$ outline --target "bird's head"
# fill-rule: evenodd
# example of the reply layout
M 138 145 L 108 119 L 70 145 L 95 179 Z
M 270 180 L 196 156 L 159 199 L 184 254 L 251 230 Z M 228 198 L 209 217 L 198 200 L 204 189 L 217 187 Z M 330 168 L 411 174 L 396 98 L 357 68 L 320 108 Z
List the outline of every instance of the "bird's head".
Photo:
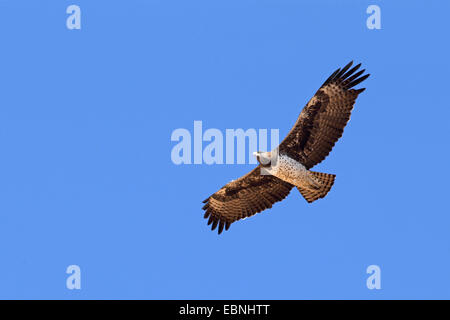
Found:
M 272 156 L 271 152 L 262 152 L 258 151 L 253 153 L 253 154 L 257 159 L 257 161 L 264 167 L 270 167 L 271 165 L 272 160 Z

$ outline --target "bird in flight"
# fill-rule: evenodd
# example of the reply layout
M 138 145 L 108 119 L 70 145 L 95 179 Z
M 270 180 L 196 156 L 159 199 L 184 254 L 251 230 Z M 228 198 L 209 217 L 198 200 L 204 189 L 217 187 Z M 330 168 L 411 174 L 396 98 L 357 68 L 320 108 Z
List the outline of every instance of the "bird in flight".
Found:
M 352 89 L 367 78 L 369 74 L 363 75 L 364 69 L 357 72 L 361 63 L 352 68 L 352 61 L 343 68 L 336 70 L 323 84 L 303 109 L 293 127 L 285 138 L 276 149 L 270 152 L 255 152 L 259 165 L 247 174 L 225 185 L 218 191 L 203 201 L 204 218 L 208 219 L 208 225 L 212 225 L 212 231 L 218 227 L 219 235 L 224 229 L 228 230 L 231 224 L 238 220 L 252 216 L 266 209 L 271 208 L 273 204 L 284 199 L 295 186 L 309 204 L 327 195 L 335 180 L 335 174 L 322 173 L 308 170 L 325 159 L 337 141 L 343 135 L 343 130 L 350 118 L 355 101 L 359 94 L 363 92 L 366 88 Z

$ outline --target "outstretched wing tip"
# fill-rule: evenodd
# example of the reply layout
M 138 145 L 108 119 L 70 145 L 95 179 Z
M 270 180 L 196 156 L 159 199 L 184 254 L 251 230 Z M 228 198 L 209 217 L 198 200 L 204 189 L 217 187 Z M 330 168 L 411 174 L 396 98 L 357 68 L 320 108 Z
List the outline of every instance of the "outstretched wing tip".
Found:
M 344 85 L 345 89 L 350 89 L 351 87 L 359 83 L 358 80 L 362 78 L 357 78 L 364 73 L 365 69 L 361 70 L 355 74 L 355 72 L 361 67 L 362 63 L 359 63 L 350 69 L 354 63 L 354 59 L 349 62 L 343 68 L 339 68 L 332 73 L 322 85 L 321 88 L 322 88 L 329 84 L 333 82 L 339 83 Z M 367 77 L 360 81 L 360 82 L 367 78 Z M 353 85 L 349 87 L 348 85 Z M 355 83 L 356 81 L 356 84 L 352 84 Z
M 211 197 L 206 198 L 203 202 L 201 202 L 206 204 L 201 208 L 205 211 L 204 215 L 204 219 L 208 219 L 207 225 L 211 225 L 211 230 L 214 231 L 218 226 L 218 234 L 220 235 L 223 231 L 224 229 L 227 230 L 229 229 L 231 222 L 221 219 L 217 217 L 213 214 L 212 215 L 213 211 L 210 207 L 210 202 L 209 202 Z
M 342 86 L 342 87 L 347 90 L 357 85 L 369 77 L 370 74 L 362 75 L 367 70 L 363 69 L 357 72 L 356 71 L 360 68 L 362 64 L 360 63 L 356 65 L 350 69 L 354 62 L 353 60 L 346 65 L 341 69 L 340 68 L 330 75 L 330 77 L 325 81 L 321 87 L 322 88 L 331 83 L 335 83 Z

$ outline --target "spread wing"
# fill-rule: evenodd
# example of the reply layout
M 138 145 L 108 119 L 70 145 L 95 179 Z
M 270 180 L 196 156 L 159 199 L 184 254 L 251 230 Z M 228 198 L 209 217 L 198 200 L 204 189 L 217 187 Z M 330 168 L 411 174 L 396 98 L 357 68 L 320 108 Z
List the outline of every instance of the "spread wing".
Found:
M 290 184 L 272 175 L 262 175 L 260 171 L 261 165 L 240 178 L 227 184 L 218 191 L 202 202 L 206 203 L 203 208 L 206 212 L 203 218 L 209 218 L 208 225 L 212 224 L 212 230 L 219 226 L 218 231 L 219 235 L 224 229 L 227 230 L 233 222 L 253 215 L 271 207 L 276 202 L 283 200 L 289 193 L 293 186 Z
M 326 158 L 339 138 L 342 136 L 344 128 L 349 120 L 355 101 L 359 94 L 366 89 L 351 89 L 366 79 L 370 75 L 368 74 L 361 76 L 365 70 L 357 71 L 361 64 L 359 64 L 351 69 L 352 61 L 342 69 L 336 70 L 324 83 L 304 108 L 300 114 L 295 124 L 287 136 L 282 142 L 279 147 L 280 152 L 286 153 L 290 156 L 303 164 L 308 169 L 319 163 Z

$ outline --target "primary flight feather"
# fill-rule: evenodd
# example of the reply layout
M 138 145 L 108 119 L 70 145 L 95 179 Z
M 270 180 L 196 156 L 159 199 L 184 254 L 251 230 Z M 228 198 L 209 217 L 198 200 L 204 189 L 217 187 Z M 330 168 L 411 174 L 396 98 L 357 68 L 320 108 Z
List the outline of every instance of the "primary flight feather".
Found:
M 218 227 L 218 233 L 228 229 L 233 222 L 253 215 L 271 207 L 276 202 L 283 200 L 290 192 L 293 187 L 297 188 L 302 195 L 309 203 L 326 196 L 334 183 L 335 175 L 310 171 L 309 169 L 324 160 L 343 133 L 344 128 L 349 120 L 356 98 L 366 88 L 352 89 L 366 79 L 370 74 L 363 75 L 365 70 L 356 71 L 360 68 L 361 63 L 351 69 L 352 61 L 343 68 L 336 70 L 323 84 L 303 109 L 292 129 L 276 149 L 271 152 L 256 152 L 255 156 L 260 164 L 254 169 L 238 179 L 227 184 L 204 201 L 205 218 L 208 218 L 208 225 L 212 224 L 212 231 Z

